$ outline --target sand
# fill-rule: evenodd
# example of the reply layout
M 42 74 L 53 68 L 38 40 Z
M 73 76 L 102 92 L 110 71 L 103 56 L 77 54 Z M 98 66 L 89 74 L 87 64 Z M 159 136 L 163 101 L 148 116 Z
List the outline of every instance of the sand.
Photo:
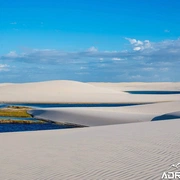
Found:
M 149 90 L 165 90 L 178 91 L 179 89 L 180 83 L 85 83 L 73 81 L 45 81 L 47 82 L 42 82 L 18 84 L 1 84 L 0 89 L 0 102 L 13 102 L 22 103 L 26 102 L 43 103 L 126 103 L 124 104 L 133 103 L 145 103 L 147 104 L 126 107 L 106 108 L 64 108 L 36 109 L 28 112 L 37 118 L 49 120 L 62 123 L 68 123 L 86 126 L 96 126 L 118 124 L 149 121 L 153 120 L 161 116 L 163 120 L 167 118 L 166 113 L 175 113 L 180 111 L 180 94 L 156 95 L 150 95 L 130 94 L 120 89 L 133 90 L 137 90 L 138 88 L 141 90 L 146 90 L 151 87 Z
M 126 91 L 143 90 L 162 90 L 167 91 L 169 90 L 180 91 L 180 82 L 149 82 L 151 83 L 139 82 L 123 83 L 107 83 L 91 82 L 93 83 L 88 83 L 97 87 L 99 87 L 108 88 L 113 89 L 117 91 Z
M 180 101 L 178 102 L 173 102 L 159 103 L 143 105 L 134 106 L 122 107 L 115 107 L 111 108 L 107 107 L 103 108 L 55 108 L 41 109 L 37 109 L 29 111 L 28 112 L 33 115 L 37 118 L 48 120 L 51 120 L 55 122 L 68 123 L 79 125 L 88 126 L 100 126 L 105 125 L 120 124 L 136 122 L 143 122 L 150 121 L 156 118 L 157 117 L 171 113 L 172 117 L 174 115 L 175 117 L 180 118 L 180 105 Z M 167 116 L 165 116 L 160 119 L 164 120 L 168 117 Z
M 139 95 L 130 94 L 116 89 L 115 87 L 109 86 L 103 87 L 99 87 L 100 85 L 105 83 L 100 83 L 95 85 L 90 83 L 85 83 L 73 81 L 48 81 L 46 82 L 30 83 L 18 84 L 0 85 L 0 102 L 27 102 L 56 103 L 138 103 L 157 102 L 172 101 L 176 101 L 180 100 L 180 95 Z M 177 90 L 177 88 L 180 84 L 178 83 L 164 83 L 161 89 L 166 86 L 171 90 Z M 152 89 L 156 86 L 152 82 L 151 89 Z M 124 86 L 120 84 L 116 84 L 119 88 Z M 136 90 L 136 82 L 132 85 Z M 149 87 L 149 83 L 146 83 L 148 87 Z
M 28 111 L 36 117 L 63 123 L 68 123 L 92 127 L 90 127 L 62 130 L 42 131 L 36 132 L 2 133 L 0 135 L 1 148 L 0 149 L 0 179 L 27 180 L 32 180 L 51 179 L 55 180 L 78 179 L 82 180 L 91 179 L 110 179 L 117 180 L 121 179 L 125 180 L 134 179 L 161 179 L 163 171 L 178 171 L 170 165 L 180 163 L 180 135 L 179 131 L 180 123 L 180 94 L 166 95 L 137 95 L 124 92 L 130 90 L 163 90 L 180 91 L 180 83 L 85 83 L 70 81 L 49 81 L 48 82 L 17 84 L 0 84 L 0 102 L 9 102 L 64 103 L 147 103 L 139 105 L 122 107 L 74 108 L 59 108 L 35 109 Z
M 180 119 L 171 121 L 136 123 L 96 127 L 71 129 L 67 130 L 61 130 L 34 132 L 12 133 L 6 133 L 0 134 L 0 142 L 2 142 L 0 150 L 0 166 L 0 179 L 27 180 L 43 180 L 47 179 L 56 180 L 70 180 L 103 179 L 107 180 L 111 179 L 116 180 L 122 179 L 127 180 L 131 179 L 135 180 L 144 179 L 161 179 L 162 173 L 165 171 L 177 171 L 177 169 L 171 167 L 171 165 L 180 162 L 180 135 L 179 131 L 180 123 Z

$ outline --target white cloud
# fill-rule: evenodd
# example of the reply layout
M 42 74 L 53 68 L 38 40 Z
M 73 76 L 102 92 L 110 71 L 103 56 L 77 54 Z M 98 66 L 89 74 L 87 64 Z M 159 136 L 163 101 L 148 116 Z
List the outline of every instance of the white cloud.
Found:
M 112 58 L 112 60 L 117 61 L 123 60 L 123 59 L 115 57 L 116 58 Z
M 129 41 L 132 46 L 134 51 L 138 51 L 143 50 L 149 48 L 151 48 L 151 44 L 149 40 L 142 41 L 134 39 L 128 38 L 124 38 Z
M 107 79 L 99 79 L 106 81 L 121 81 L 119 80 L 128 81 L 134 80 L 145 81 L 160 81 L 169 79 L 171 81 L 180 81 L 180 39 L 172 40 L 167 40 L 159 42 L 151 42 L 147 40 L 140 41 L 135 39 L 129 39 L 130 45 L 132 48 L 131 50 L 115 51 L 98 51 L 98 49 L 94 47 L 89 48 L 82 51 L 66 52 L 61 51 L 53 49 L 36 49 L 29 51 L 25 53 L 17 53 L 13 51 L 3 56 L 0 56 L 0 71 L 8 69 L 7 65 L 5 66 L 1 64 L 8 64 L 11 68 L 10 72 L 14 71 L 14 73 L 20 72 L 29 73 L 36 72 L 42 71 L 41 74 L 45 73 L 42 68 L 40 69 L 38 68 L 43 66 L 46 70 L 47 74 L 48 73 L 56 74 L 54 76 L 56 79 L 56 75 L 65 79 L 67 72 L 71 72 L 71 77 L 74 79 L 73 72 L 86 71 L 89 75 L 90 80 L 92 81 L 91 76 L 95 81 L 97 77 Z M 64 77 L 59 75 L 64 72 Z M 12 68 L 12 67 L 16 64 L 16 68 Z M 86 80 L 82 75 L 82 79 Z M 158 75 L 155 78 L 154 74 Z
M 136 43 L 136 39 L 126 38 L 124 39 L 128 40 L 131 44 L 135 44 Z
M 165 72 L 169 70 L 169 68 L 167 67 L 163 68 L 160 68 L 160 71 L 164 71 Z
M 174 61 L 179 62 L 180 58 L 180 39 L 174 40 L 168 40 L 160 42 L 151 42 L 148 40 L 140 41 L 142 42 L 141 44 L 138 40 L 132 39 L 128 41 L 136 42 L 137 46 L 131 43 L 130 43 L 132 47 L 132 51 L 126 51 L 128 50 L 120 51 L 98 51 L 98 49 L 94 47 L 89 48 L 88 50 L 72 52 L 66 52 L 53 49 L 35 49 L 26 53 L 17 54 L 16 51 L 12 51 L 5 55 L 0 57 L 0 61 L 2 59 L 8 60 L 8 59 L 22 61 L 38 61 L 45 60 L 52 63 L 55 62 L 68 62 L 72 60 L 74 62 L 83 61 L 85 62 L 93 60 L 93 61 L 98 59 L 98 60 L 102 61 L 111 60 L 121 60 L 126 59 L 127 61 L 130 60 L 136 60 L 158 62 L 160 61 L 165 63 Z
M 91 47 L 86 51 L 91 52 L 97 52 L 99 50 L 93 46 Z
M 120 51 L 98 51 L 98 49 L 94 47 L 89 48 L 88 50 L 72 52 L 66 52 L 53 49 L 35 49 L 26 53 L 17 54 L 16 51 L 12 51 L 5 55 L 0 57 L 0 61 L 2 59 L 9 60 L 7 59 L 22 61 L 46 61 L 51 63 L 55 62 L 59 62 L 64 63 L 71 61 L 76 62 L 84 62 L 97 60 L 97 59 L 104 62 L 104 61 L 111 60 L 115 60 L 119 61 L 124 59 L 129 60 L 136 60 L 158 62 L 160 61 L 165 63 L 170 62 L 168 63 L 176 62 L 174 61 L 179 62 L 180 58 L 180 39 L 174 40 L 168 40 L 160 42 L 151 42 L 148 40 L 140 41 L 142 42 L 141 44 L 138 40 L 132 39 L 128 40 L 133 42 L 133 45 L 130 41 L 130 43 L 132 47 L 132 51 L 126 51 L 128 50 Z M 135 41 L 138 45 L 137 47 L 134 43 Z
M 133 45 L 136 46 L 143 45 L 143 42 L 139 40 L 128 38 L 124 38 L 127 40 Z
M 80 68 L 81 70 L 88 69 L 86 67 L 82 66 Z
M 8 65 L 6 64 L 0 64 L 0 71 L 8 71 Z
M 18 53 L 17 55 L 16 51 L 11 51 L 5 56 L 10 57 L 14 58 L 12 57 L 18 57 Z
M 136 80 L 137 78 L 137 80 L 142 78 L 142 76 L 138 74 L 139 75 L 134 75 L 129 78 L 134 79 Z
M 142 45 L 143 45 L 143 42 L 138 40 L 137 41 L 135 45 L 137 46 Z
M 147 67 L 142 69 L 145 71 L 153 71 L 155 69 L 151 67 Z
M 141 50 L 141 47 L 134 47 L 133 49 L 134 51 L 138 51 Z

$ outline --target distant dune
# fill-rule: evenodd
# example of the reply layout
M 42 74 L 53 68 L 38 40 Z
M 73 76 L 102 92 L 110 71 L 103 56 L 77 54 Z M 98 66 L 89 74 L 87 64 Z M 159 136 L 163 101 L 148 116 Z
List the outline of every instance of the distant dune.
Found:
M 124 86 L 118 83 L 113 86 L 108 86 L 110 85 L 105 86 L 101 86 L 102 83 L 95 83 L 93 84 L 89 83 L 85 83 L 73 81 L 48 81 L 46 82 L 27 83 L 21 84 L 8 84 L 0 85 L 0 102 L 24 102 L 59 103 L 136 103 L 153 102 L 172 101 L 176 101 L 180 99 L 178 95 L 154 95 L 153 98 L 149 95 L 135 95 L 129 94 L 118 89 Z M 176 84 L 169 84 L 169 89 L 176 90 Z M 134 89 L 136 89 L 136 84 L 132 83 L 133 84 L 129 83 Z M 152 82 L 151 89 L 152 89 L 156 86 Z M 149 86 L 149 83 L 146 85 Z
M 118 91 L 125 91 L 142 90 L 149 90 L 147 91 L 154 90 L 169 90 L 180 91 L 180 82 L 147 82 L 149 83 L 143 82 L 137 82 L 123 83 L 125 82 L 119 83 L 106 83 L 92 82 L 88 84 L 90 84 L 94 85 L 98 87 L 102 87 L 106 88 L 106 87 L 114 89 Z

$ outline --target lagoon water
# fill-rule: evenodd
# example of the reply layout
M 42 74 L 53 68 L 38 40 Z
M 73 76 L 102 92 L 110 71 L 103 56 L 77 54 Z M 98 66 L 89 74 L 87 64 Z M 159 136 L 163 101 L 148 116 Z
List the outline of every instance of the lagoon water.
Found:
M 0 116 L 0 121 L 1 119 L 8 120 L 8 119 L 15 120 L 33 120 L 35 121 L 38 120 L 32 117 L 27 117 L 29 118 L 25 117 L 18 117 L 4 116 Z
M 47 130 L 60 129 L 73 128 L 72 126 L 57 124 L 49 122 L 45 123 L 43 123 L 37 124 L 39 123 L 25 124 L 18 124 L 14 123 L 0 124 L 0 133 L 9 132 L 27 131 Z M 28 120 L 39 121 L 39 120 L 33 117 L 27 117 L 29 118 L 21 117 L 13 117 L 5 116 L 7 117 L 1 116 L 0 115 L 0 120 L 2 119 L 7 120 L 5 119 L 18 120 Z M 22 106 L 37 107 L 41 107 L 39 106 L 32 105 L 34 104 L 28 105 L 22 104 L 18 104 L 18 106 Z M 15 105 L 13 104 L 0 104 L 0 108 L 4 108 L 10 105 Z M 47 106 L 49 105 L 44 104 L 46 108 L 52 105 Z
M 161 95 L 176 94 L 180 94 L 180 91 L 160 91 L 156 90 L 158 91 L 152 90 L 154 91 L 124 91 L 131 94 L 142 94 L 157 95 Z
M 57 104 L 53 103 L 55 104 L 47 103 L 48 104 L 42 103 L 22 103 L 18 104 L 16 103 L 13 103 L 9 104 L 2 104 L 1 103 L 0 108 L 2 107 L 13 106 L 23 106 L 35 108 L 54 108 L 63 107 L 61 108 L 70 107 L 115 107 L 124 106 L 128 106 L 139 105 L 136 103 L 129 103 L 125 104 L 121 103 L 106 103 L 90 104 L 92 103 L 84 104 L 72 104 L 74 103 L 70 104 L 71 103 L 67 104 Z
M 10 123 L 4 124 L 0 124 L 0 133 L 6 132 L 10 132 L 27 131 L 32 131 L 43 130 L 47 130 L 60 129 L 73 128 L 72 126 L 57 124 L 49 122 L 45 122 L 47 123 L 40 123 L 25 124 L 21 123 L 23 124 Z M 7 120 L 5 119 L 18 120 L 27 120 L 40 121 L 37 119 L 32 117 L 28 118 L 20 117 L 11 117 L 5 116 L 7 117 L 0 116 L 0 120 L 2 119 Z
M 45 124 L 0 124 L 0 133 L 9 132 L 27 131 L 32 131 L 43 130 L 47 130 L 60 129 L 73 128 L 69 126 L 55 124 L 51 123 L 47 123 Z

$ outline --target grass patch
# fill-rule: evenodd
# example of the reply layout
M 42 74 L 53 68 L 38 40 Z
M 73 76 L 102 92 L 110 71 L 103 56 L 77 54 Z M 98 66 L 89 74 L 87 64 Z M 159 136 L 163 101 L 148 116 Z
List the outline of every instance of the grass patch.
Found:
M 0 124 L 43 124 L 47 123 L 43 121 L 39 121 L 25 120 L 17 120 L 5 119 L 1 119 L 0 122 Z
M 10 107 L 0 109 L 0 116 L 4 116 L 15 117 L 33 117 L 27 113 L 27 109 L 28 110 L 31 108 L 24 107 L 12 106 L 8 106 Z

